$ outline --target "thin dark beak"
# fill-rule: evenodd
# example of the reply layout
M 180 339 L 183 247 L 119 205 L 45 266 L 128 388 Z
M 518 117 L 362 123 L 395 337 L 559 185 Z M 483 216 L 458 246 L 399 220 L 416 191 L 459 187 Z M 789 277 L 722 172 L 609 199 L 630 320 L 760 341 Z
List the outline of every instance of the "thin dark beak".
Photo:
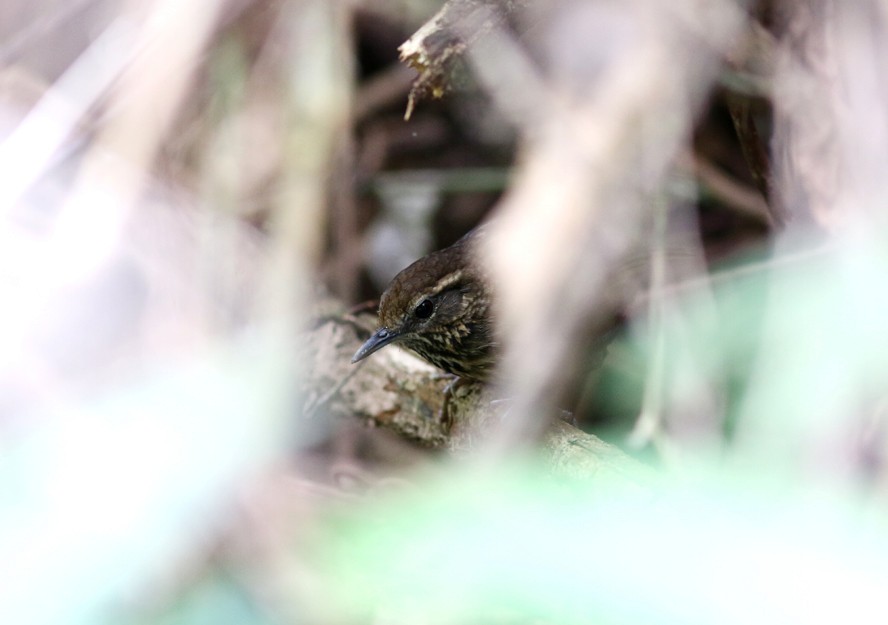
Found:
M 360 347 L 351 360 L 353 364 L 365 358 L 385 346 L 391 343 L 397 339 L 399 335 L 385 328 L 380 328 Z

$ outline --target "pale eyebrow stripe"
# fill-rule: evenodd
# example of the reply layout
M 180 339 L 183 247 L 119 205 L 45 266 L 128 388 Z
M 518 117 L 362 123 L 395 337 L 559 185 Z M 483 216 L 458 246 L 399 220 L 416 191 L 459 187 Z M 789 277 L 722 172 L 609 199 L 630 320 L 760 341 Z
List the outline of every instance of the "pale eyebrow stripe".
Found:
M 463 278 L 463 270 L 457 270 L 447 275 L 440 281 L 438 283 L 433 291 L 421 294 L 414 299 L 409 310 L 412 311 L 425 299 L 438 294 L 445 289 L 459 281 Z

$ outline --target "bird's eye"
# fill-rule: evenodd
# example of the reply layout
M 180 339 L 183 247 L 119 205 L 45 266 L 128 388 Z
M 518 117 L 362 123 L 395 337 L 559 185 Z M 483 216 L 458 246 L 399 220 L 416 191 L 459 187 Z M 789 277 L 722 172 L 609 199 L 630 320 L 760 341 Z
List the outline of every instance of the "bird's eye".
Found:
M 428 319 L 432 315 L 434 308 L 432 301 L 428 299 L 424 299 L 421 303 L 418 304 L 414 311 L 415 316 L 420 319 Z

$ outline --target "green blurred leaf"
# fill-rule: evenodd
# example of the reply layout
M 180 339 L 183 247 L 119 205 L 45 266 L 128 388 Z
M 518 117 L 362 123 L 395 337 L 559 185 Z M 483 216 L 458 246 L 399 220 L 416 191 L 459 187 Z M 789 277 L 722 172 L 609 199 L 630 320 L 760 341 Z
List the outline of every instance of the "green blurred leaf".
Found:
M 874 529 L 857 517 L 845 499 L 808 498 L 802 492 L 778 499 L 758 494 L 750 481 L 712 481 L 704 488 L 665 488 L 653 495 L 620 492 L 619 486 L 605 483 L 567 484 L 528 467 L 482 473 L 455 469 L 444 478 L 425 485 L 421 493 L 393 498 L 338 520 L 316 552 L 317 565 L 327 572 L 331 594 L 325 603 L 336 607 L 339 617 L 362 618 L 383 614 L 387 623 L 719 623 L 881 622 L 886 615 L 883 590 L 888 582 L 888 539 L 881 524 Z

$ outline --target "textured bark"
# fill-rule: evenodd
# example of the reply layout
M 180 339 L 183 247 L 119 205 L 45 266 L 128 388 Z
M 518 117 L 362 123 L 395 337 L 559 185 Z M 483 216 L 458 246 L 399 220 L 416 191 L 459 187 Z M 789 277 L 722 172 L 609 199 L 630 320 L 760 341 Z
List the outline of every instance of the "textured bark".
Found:
M 427 447 L 438 448 L 445 446 L 448 439 L 448 427 L 441 414 L 445 388 L 450 378 L 417 358 L 397 348 L 387 348 L 356 365 L 350 364 L 351 357 L 370 333 L 374 320 L 369 314 L 356 317 L 344 314 L 325 317 L 306 335 L 304 347 L 308 362 L 303 414 L 310 419 L 322 412 L 333 417 L 358 418 L 370 426 L 384 426 Z
M 509 401 L 493 402 L 490 393 L 476 384 L 457 385 L 449 399 L 446 416 L 442 413 L 446 388 L 454 379 L 398 347 L 386 347 L 357 365 L 352 365 L 349 360 L 374 327 L 375 319 L 372 315 L 331 314 L 319 320 L 305 336 L 304 348 L 308 366 L 303 416 L 311 419 L 323 414 L 336 418 L 358 418 L 370 427 L 385 427 L 428 448 L 439 449 L 458 455 L 469 454 L 492 435 L 501 420 L 509 418 Z M 556 420 L 544 435 L 540 446 L 544 462 L 556 473 L 575 478 L 593 478 L 614 477 L 641 484 L 649 480 L 648 470 L 617 448 L 562 421 Z
M 474 41 L 507 20 L 514 11 L 529 4 L 529 0 L 448 0 L 441 9 L 399 48 L 401 60 L 419 72 L 410 92 L 405 119 L 409 119 L 416 103 L 421 98 L 430 97 L 441 98 L 449 89 L 449 75 L 454 64 Z

